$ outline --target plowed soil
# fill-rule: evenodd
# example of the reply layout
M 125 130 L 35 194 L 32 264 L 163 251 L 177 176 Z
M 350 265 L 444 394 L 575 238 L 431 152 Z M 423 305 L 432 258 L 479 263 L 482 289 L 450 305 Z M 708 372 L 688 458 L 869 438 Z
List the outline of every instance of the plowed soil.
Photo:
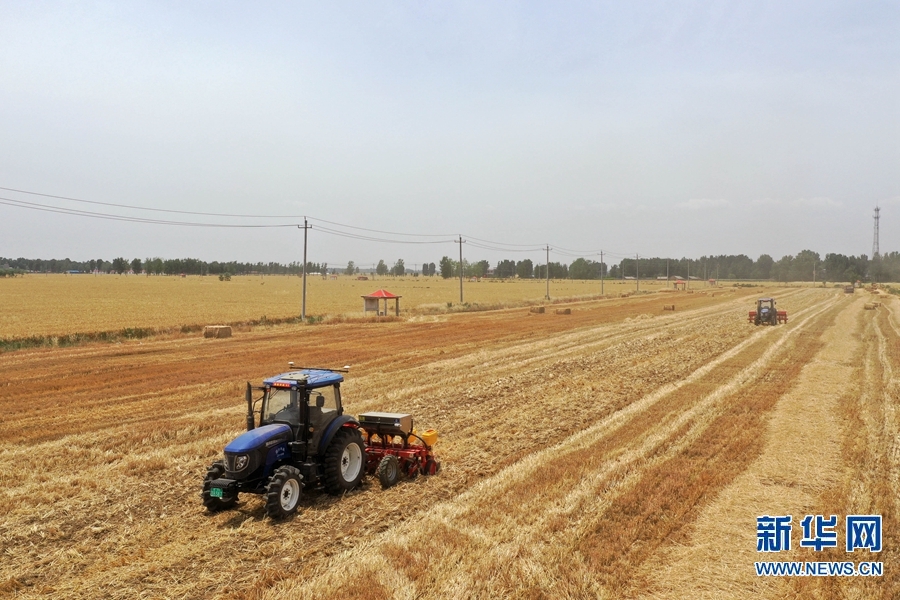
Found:
M 419 317 L 399 322 L 275 327 L 220 340 L 181 338 L 18 351 L 0 355 L 0 595 L 25 598 L 643 598 L 746 597 L 893 598 L 899 595 L 896 501 L 900 490 L 900 423 L 896 375 L 900 353 L 900 303 L 885 297 L 877 310 L 862 310 L 869 294 L 846 296 L 830 289 L 771 289 L 790 322 L 774 327 L 755 327 L 745 319 L 759 292 L 661 294 L 559 305 L 542 315 L 523 309 Z M 384 489 L 372 481 L 338 499 L 316 491 L 305 494 L 299 514 L 281 523 L 267 519 L 260 497 L 242 496 L 236 509 L 208 515 L 199 499 L 205 469 L 244 425 L 243 385 L 286 370 L 288 361 L 315 366 L 353 366 L 342 387 L 345 409 L 352 414 L 373 410 L 413 413 L 418 427 L 438 429 L 442 472 Z M 882 514 L 885 549 L 877 555 L 797 548 L 773 557 L 756 553 L 756 516 L 793 514 L 795 529 L 804 514 Z M 883 561 L 885 575 L 875 578 L 757 578 L 753 563 L 760 560 Z

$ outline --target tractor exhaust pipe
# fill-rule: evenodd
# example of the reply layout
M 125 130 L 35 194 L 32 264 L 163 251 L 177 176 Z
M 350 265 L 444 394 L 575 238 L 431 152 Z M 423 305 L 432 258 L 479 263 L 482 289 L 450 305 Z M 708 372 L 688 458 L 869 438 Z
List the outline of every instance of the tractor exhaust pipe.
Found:
M 252 388 L 251 384 L 247 381 L 246 393 L 245 395 L 248 407 L 247 420 L 247 430 L 250 431 L 255 428 L 255 422 L 253 412 Z

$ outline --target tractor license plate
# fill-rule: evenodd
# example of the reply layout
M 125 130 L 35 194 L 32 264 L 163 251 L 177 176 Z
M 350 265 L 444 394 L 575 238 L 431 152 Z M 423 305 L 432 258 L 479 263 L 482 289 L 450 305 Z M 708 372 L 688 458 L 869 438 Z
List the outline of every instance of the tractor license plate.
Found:
M 210 491 L 210 496 L 216 498 L 222 498 L 223 496 L 223 490 L 220 488 L 211 488 Z

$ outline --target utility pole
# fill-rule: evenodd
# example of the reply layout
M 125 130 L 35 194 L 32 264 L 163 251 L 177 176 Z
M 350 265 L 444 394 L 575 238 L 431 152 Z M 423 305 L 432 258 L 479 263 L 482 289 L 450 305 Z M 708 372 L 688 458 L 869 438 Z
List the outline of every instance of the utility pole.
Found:
M 462 244 L 465 243 L 460 234 L 458 242 L 459 246 L 459 260 L 460 282 L 460 303 L 463 304 L 463 278 L 464 274 L 463 271 L 463 263 Z
M 546 292 L 545 299 L 550 301 L 549 286 L 550 277 L 549 268 L 549 251 L 550 249 L 548 244 L 545 249 L 546 251 Z
M 667 282 L 667 290 L 669 287 L 669 259 L 667 259 L 667 272 L 666 270 L 667 276 L 666 275 Z
M 636 291 L 640 292 L 639 291 L 639 256 L 640 255 L 636 254 Z
M 873 246 L 872 257 L 873 261 L 880 258 L 879 235 L 879 231 L 880 207 L 876 206 L 874 210 L 875 213 L 874 218 L 874 223 Z
M 298 224 L 298 228 L 304 229 L 304 244 L 303 259 L 302 282 L 302 298 L 301 321 L 305 323 L 306 309 L 306 292 L 307 270 L 307 237 L 308 231 L 312 226 L 308 225 L 306 217 L 304 217 L 304 224 L 301 228 Z
M 603 262 L 603 252 L 602 250 L 600 251 L 601 265 L 600 269 L 601 273 L 601 295 L 604 295 L 604 266 L 605 266 Z

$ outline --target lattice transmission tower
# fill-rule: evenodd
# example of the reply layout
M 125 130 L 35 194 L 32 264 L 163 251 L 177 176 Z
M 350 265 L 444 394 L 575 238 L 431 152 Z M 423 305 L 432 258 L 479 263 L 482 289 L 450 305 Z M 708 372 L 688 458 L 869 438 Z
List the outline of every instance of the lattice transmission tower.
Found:
M 880 258 L 879 239 L 879 231 L 880 207 L 876 206 L 874 210 L 875 211 L 874 218 L 874 225 L 873 248 L 872 254 L 873 260 Z

